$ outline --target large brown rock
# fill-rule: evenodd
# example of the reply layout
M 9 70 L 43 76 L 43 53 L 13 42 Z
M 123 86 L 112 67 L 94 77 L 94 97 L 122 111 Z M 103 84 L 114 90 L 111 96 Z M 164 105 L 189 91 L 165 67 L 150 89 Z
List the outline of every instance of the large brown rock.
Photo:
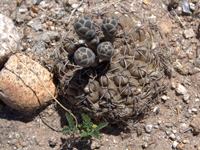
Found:
M 4 15 L 0 14 L 0 69 L 8 59 L 10 55 L 11 57 L 12 53 L 8 47 L 7 44 L 11 47 L 14 52 L 15 50 L 15 52 L 19 50 L 20 37 L 19 37 L 17 29 L 14 25 L 13 21 L 11 19 Z
M 33 112 L 37 109 L 38 109 L 47 104 L 52 98 L 50 95 L 39 81 L 36 75 L 32 72 L 24 65 L 17 59 L 16 55 L 18 55 L 25 64 L 37 74 L 40 78 L 44 84 L 50 91 L 54 96 L 55 94 L 55 86 L 52 80 L 52 74 L 38 63 L 32 60 L 28 57 L 22 54 L 18 53 L 15 55 L 11 56 L 0 73 L 0 99 L 2 100 L 8 105 L 14 109 L 22 111 Z

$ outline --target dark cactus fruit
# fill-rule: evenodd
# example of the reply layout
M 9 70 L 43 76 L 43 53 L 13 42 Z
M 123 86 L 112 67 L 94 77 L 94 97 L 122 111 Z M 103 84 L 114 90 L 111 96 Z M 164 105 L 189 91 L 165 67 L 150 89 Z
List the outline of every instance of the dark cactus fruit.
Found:
M 115 35 L 118 28 L 118 23 L 116 19 L 112 17 L 113 18 L 105 18 L 103 19 L 103 23 L 101 27 L 102 30 L 105 36 L 105 37 L 109 38 L 113 38 Z
M 109 59 L 113 56 L 114 52 L 114 48 L 111 42 L 103 42 L 99 44 L 97 48 L 97 54 L 100 59 L 105 60 L 111 60 Z
M 95 28 L 94 25 L 90 19 L 91 18 L 89 18 L 85 16 L 81 16 L 75 20 L 74 28 L 76 32 L 82 39 L 89 40 L 93 39 L 96 34 L 95 32 Z
M 80 47 L 74 54 L 74 59 L 76 64 L 82 67 L 88 67 L 92 66 L 95 62 L 95 55 L 91 49 L 84 47 Z

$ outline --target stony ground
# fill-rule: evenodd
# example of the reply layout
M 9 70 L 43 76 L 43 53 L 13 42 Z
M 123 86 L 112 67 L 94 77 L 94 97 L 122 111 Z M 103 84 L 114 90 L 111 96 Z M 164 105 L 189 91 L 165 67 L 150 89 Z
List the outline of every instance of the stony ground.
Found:
M 116 125 L 110 125 L 101 131 L 99 140 L 93 140 L 91 143 L 87 142 L 76 142 L 72 149 L 96 149 L 105 150 L 109 149 L 122 150 L 141 149 L 152 150 L 165 149 L 200 150 L 200 125 L 200 68 L 200 63 L 198 51 L 200 46 L 199 37 L 199 31 L 200 15 L 198 11 L 200 6 L 200 2 L 196 0 L 187 1 L 191 6 L 192 14 L 182 13 L 182 0 L 177 8 L 170 10 L 168 6 L 169 1 L 153 0 L 122 0 L 121 4 L 130 11 L 138 14 L 145 23 L 149 22 L 160 37 L 160 44 L 165 46 L 170 56 L 172 75 L 166 82 L 170 82 L 165 92 L 160 95 L 154 105 L 150 109 L 147 115 L 143 119 L 132 124 L 127 127 L 123 127 Z M 15 149 L 19 150 L 64 149 L 71 145 L 69 141 L 62 149 L 61 146 L 69 137 L 60 133 L 64 125 L 66 124 L 65 111 L 53 102 L 43 110 L 34 115 L 25 115 L 10 108 L 0 101 L 0 149 L 4 150 Z M 75 0 L 74 1 L 68 0 L 69 6 L 63 5 L 67 1 L 55 0 L 18 0 L 18 5 L 16 8 L 16 1 L 5 0 L 0 2 L 0 13 L 11 17 L 18 29 L 21 39 L 22 50 L 27 53 L 34 46 L 32 41 L 36 40 L 37 36 L 41 34 L 45 31 L 55 31 L 59 34 L 66 32 L 66 20 L 69 19 L 69 15 L 80 2 Z M 84 7 L 93 7 L 100 2 L 107 4 L 114 1 L 101 0 L 97 1 L 87 0 L 75 11 L 79 12 L 83 11 Z M 59 18 L 59 22 L 53 19 L 48 18 Z M 77 118 L 80 119 L 80 115 L 76 114 Z M 184 4 L 185 8 L 188 5 Z

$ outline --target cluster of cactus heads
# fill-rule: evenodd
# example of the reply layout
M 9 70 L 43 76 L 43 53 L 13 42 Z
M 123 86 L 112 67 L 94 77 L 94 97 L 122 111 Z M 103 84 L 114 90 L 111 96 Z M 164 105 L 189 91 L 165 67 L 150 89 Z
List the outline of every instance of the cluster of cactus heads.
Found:
M 148 99 L 147 97 L 152 94 L 157 81 L 162 77 L 163 71 L 160 66 L 160 63 L 158 55 L 160 52 L 154 46 L 152 35 L 150 31 L 144 26 L 138 26 L 134 21 L 132 17 L 119 12 L 114 12 L 111 14 L 106 14 L 101 16 L 100 20 L 96 17 L 81 16 L 76 19 L 73 25 L 74 26 L 75 36 L 77 33 L 79 39 L 85 40 L 85 44 L 74 44 L 74 46 L 68 45 L 65 50 L 61 53 L 59 62 L 57 65 L 57 75 L 60 81 L 60 94 L 68 99 L 68 101 L 81 111 L 85 112 L 91 117 L 95 119 L 104 119 L 111 122 L 117 122 L 128 118 L 137 114 L 140 109 L 147 103 Z
M 76 19 L 74 24 L 74 28 L 77 34 L 80 38 L 85 40 L 89 48 L 81 47 L 76 51 L 74 55 L 74 59 L 76 64 L 82 67 L 89 67 L 93 66 L 98 65 L 97 59 L 109 61 L 113 55 L 114 53 L 114 49 L 112 43 L 108 41 L 100 43 L 98 36 L 96 34 L 95 28 L 93 23 L 90 19 L 89 17 L 84 16 L 80 16 L 80 17 Z M 114 18 L 105 18 L 103 21 L 102 26 L 102 30 L 106 40 L 106 38 L 113 39 L 115 36 L 118 26 L 117 20 Z M 97 54 L 97 58 L 96 56 Z

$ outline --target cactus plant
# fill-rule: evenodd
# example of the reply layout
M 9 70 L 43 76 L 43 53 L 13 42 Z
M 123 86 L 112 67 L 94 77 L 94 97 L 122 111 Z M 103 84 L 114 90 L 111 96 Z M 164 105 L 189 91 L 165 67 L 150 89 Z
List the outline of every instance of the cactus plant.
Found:
M 136 116 L 143 107 L 152 99 L 151 95 L 157 92 L 155 88 L 159 79 L 164 75 L 164 71 L 161 66 L 160 55 L 162 52 L 155 48 L 152 35 L 149 29 L 145 26 L 138 26 L 132 18 L 132 17 L 123 13 L 118 12 L 114 12 L 101 15 L 101 25 L 99 19 L 90 14 L 78 17 L 74 23 L 74 29 L 80 39 L 84 39 L 85 41 L 84 47 L 79 48 L 73 53 L 62 52 L 63 56 L 60 62 L 57 66 L 57 74 L 60 80 L 59 89 L 59 93 L 67 99 L 76 108 L 82 112 L 97 120 L 103 119 L 109 122 L 116 122 L 130 118 L 128 117 Z M 98 24 L 99 30 L 95 30 L 94 24 Z M 70 55 L 72 55 L 75 61 L 71 61 Z M 82 45 L 75 45 L 79 47 Z

